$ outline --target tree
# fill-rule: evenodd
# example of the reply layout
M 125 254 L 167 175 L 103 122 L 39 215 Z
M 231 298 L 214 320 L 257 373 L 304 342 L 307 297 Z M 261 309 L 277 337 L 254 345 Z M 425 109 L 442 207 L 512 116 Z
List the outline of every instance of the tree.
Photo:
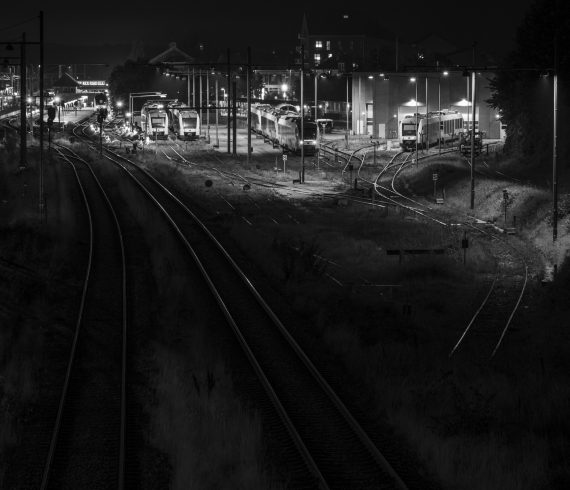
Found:
M 128 102 L 130 93 L 155 90 L 156 68 L 148 64 L 143 60 L 132 61 L 128 59 L 123 65 L 119 65 L 114 68 L 110 75 L 109 82 L 109 89 L 114 105 L 117 100 L 122 100 Z
M 559 120 L 565 120 L 563 115 L 569 113 L 568 100 L 565 88 L 570 74 L 570 4 L 562 0 L 535 0 L 518 29 L 516 39 L 516 47 L 508 56 L 502 68 L 490 84 L 493 94 L 488 101 L 491 106 L 500 111 L 502 122 L 507 125 L 507 136 L 506 149 L 522 154 L 529 161 L 547 164 L 551 161 L 552 122 L 553 116 L 552 92 L 553 86 L 552 82 L 556 57 L 559 88 Z M 559 138 L 559 154 L 563 160 L 570 147 L 569 143 Z

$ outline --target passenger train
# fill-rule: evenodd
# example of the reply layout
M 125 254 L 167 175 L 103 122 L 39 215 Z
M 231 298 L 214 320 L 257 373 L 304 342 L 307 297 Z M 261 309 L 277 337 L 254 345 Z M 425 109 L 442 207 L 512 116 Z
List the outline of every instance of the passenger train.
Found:
M 170 128 L 178 138 L 184 140 L 195 139 L 200 136 L 200 126 L 201 122 L 198 112 L 183 104 L 179 104 L 175 102 L 167 105 L 171 123 Z
M 288 151 L 299 153 L 302 145 L 305 154 L 315 154 L 317 150 L 317 127 L 314 121 L 305 119 L 303 122 L 303 138 L 301 138 L 301 116 L 295 106 L 285 103 L 275 106 L 264 104 L 256 104 L 251 107 L 251 130 L 264 136 Z
M 463 116 L 456 111 L 436 111 L 426 114 L 418 114 L 408 115 L 404 117 L 400 124 L 400 143 L 403 150 L 408 150 L 412 151 L 416 149 L 416 135 L 418 136 L 417 147 L 422 148 L 428 147 L 441 141 L 442 143 L 457 140 L 464 131 Z M 416 130 L 416 121 L 418 126 Z
M 167 139 L 169 132 L 169 113 L 162 101 L 150 100 L 144 104 L 141 110 L 141 127 L 143 132 L 152 140 L 159 139 Z

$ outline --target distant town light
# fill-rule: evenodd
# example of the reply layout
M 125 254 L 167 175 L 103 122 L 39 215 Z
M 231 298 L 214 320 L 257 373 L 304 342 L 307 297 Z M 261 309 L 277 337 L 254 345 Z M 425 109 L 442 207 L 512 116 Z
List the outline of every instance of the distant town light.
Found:
M 116 105 L 119 109 L 120 108 L 123 106 L 123 102 L 121 101 L 117 101 Z
M 447 71 L 443 71 L 443 75 L 446 76 L 450 73 Z
M 373 75 L 369 75 L 368 77 L 369 79 L 373 79 L 374 78 Z
M 410 82 L 416 82 L 416 78 L 415 77 L 411 77 L 410 80 Z
M 287 92 L 288 90 L 288 85 L 284 83 L 284 84 L 281 85 L 281 89 L 283 92 Z

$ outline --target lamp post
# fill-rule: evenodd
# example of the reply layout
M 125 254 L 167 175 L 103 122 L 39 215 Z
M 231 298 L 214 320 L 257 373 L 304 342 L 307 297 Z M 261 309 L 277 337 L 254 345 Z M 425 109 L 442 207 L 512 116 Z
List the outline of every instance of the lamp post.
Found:
M 441 74 L 438 78 L 438 102 L 439 124 L 439 133 L 438 144 L 439 152 L 441 155 Z M 447 76 L 448 75 L 448 71 L 443 71 L 443 76 Z
M 416 109 L 415 113 L 416 119 L 416 140 L 415 147 L 416 147 L 415 151 L 416 155 L 415 158 L 415 162 L 417 165 L 418 149 L 419 126 L 418 115 L 418 105 L 417 84 L 417 77 L 413 77 L 409 79 L 411 80 L 409 81 L 414 82 L 415 86 L 415 101 Z
M 60 102 L 61 104 L 61 98 L 58 96 L 57 95 L 54 99 L 54 103 L 55 102 L 58 109 L 58 127 L 60 128 L 61 123 L 61 119 L 60 115 L 61 111 L 61 107 Z
M 348 73 L 346 76 L 346 122 L 345 139 L 345 143 L 346 149 L 348 149 L 349 121 L 349 92 Z
M 214 147 L 217 148 L 219 147 L 218 123 L 219 105 L 219 96 L 218 83 L 218 79 L 216 76 L 215 84 L 216 100 L 215 105 L 216 103 L 216 133 L 215 131 L 216 137 Z
M 474 168 L 475 163 L 474 156 L 475 150 L 474 146 L 475 142 L 475 127 L 476 105 L 475 99 L 476 95 L 476 73 L 474 70 L 471 75 L 472 79 L 472 117 L 471 140 L 471 193 L 471 198 L 470 207 L 473 211 L 474 207 L 475 193 Z
M 314 80 L 314 102 L 315 106 L 314 115 L 315 125 L 317 122 L 318 116 L 317 87 L 317 83 L 319 76 L 319 75 L 316 69 L 315 71 Z
M 150 97 L 157 96 L 163 98 L 167 95 L 160 92 L 146 92 L 139 92 L 129 93 L 129 112 L 131 116 L 130 122 L 131 126 L 131 130 L 133 129 L 134 109 L 133 111 L 134 98 Z
M 425 103 L 426 111 L 426 139 L 425 148 L 428 153 L 429 153 L 429 130 L 428 115 L 429 111 L 428 106 L 428 79 L 427 74 L 426 72 L 425 79 L 425 85 L 426 105 Z
M 27 97 L 27 101 L 29 110 L 29 121 L 30 127 L 32 134 L 32 138 L 33 136 L 33 121 L 32 102 L 33 101 L 32 97 Z

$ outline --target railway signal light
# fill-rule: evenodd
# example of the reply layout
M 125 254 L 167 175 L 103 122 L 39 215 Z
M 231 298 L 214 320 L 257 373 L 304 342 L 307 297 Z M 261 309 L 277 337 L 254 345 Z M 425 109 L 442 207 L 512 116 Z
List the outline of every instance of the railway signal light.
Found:
M 54 120 L 56 115 L 56 109 L 53 105 L 47 107 L 48 121 L 48 123 L 53 123 Z

